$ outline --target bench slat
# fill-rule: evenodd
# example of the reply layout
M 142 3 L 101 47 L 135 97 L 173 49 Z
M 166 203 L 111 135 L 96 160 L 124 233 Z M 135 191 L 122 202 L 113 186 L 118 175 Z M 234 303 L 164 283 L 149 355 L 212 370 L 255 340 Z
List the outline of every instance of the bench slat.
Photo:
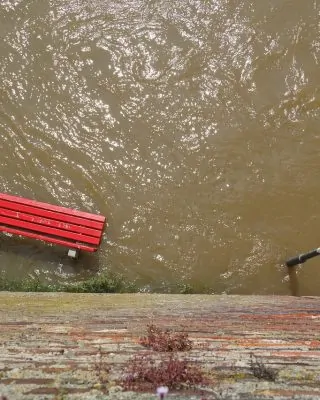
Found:
M 11 218 L 0 215 L 0 223 L 6 225 L 13 227 L 25 228 L 34 232 L 38 232 L 56 236 L 62 239 L 67 238 L 84 242 L 96 245 L 99 245 L 100 241 L 100 238 L 96 238 L 91 236 L 79 234 L 55 228 L 48 227 L 43 225 L 36 224 L 29 222 L 21 220 Z
M 0 208 L 0 218 L 2 216 L 11 218 L 30 222 L 38 224 L 52 227 L 77 233 L 88 235 L 95 237 L 100 238 L 102 234 L 102 230 L 94 229 L 61 221 L 46 218 L 41 216 L 37 216 L 21 212 L 8 209 Z
M 0 231 L 2 231 L 27 237 L 39 239 L 44 241 L 53 243 L 57 244 L 71 248 L 81 249 L 82 250 L 90 252 L 95 252 L 97 249 L 97 247 L 91 247 L 91 246 L 80 243 L 76 243 L 74 242 L 48 236 L 42 235 L 35 233 L 17 229 L 5 226 L 0 226 Z
M 42 209 L 64 214 L 70 216 L 74 216 L 99 222 L 104 223 L 106 218 L 103 216 L 89 213 L 59 206 L 55 206 L 48 203 L 40 202 L 16 196 L 9 195 L 0 193 L 0 199 L 6 200 L 10 202 L 14 202 L 23 205 L 28 205 L 34 208 Z
M 68 223 L 71 223 L 80 225 L 95 229 L 102 230 L 105 220 L 104 216 L 102 221 L 90 220 L 86 218 L 82 218 L 77 216 L 64 214 L 64 213 L 60 214 L 52 211 L 23 204 L 1 199 L 2 195 L 0 193 L 0 208 L 4 208 L 13 210 L 17 212 L 23 212 L 27 213 L 31 215 L 35 215 Z

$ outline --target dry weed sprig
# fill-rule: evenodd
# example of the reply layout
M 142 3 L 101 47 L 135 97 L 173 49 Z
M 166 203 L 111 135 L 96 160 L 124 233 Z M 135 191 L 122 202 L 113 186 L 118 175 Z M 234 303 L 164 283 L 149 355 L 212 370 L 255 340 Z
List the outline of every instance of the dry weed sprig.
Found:
M 155 351 L 159 352 L 163 352 L 186 351 L 191 350 L 192 346 L 192 342 L 188 337 L 188 333 L 180 332 L 175 332 L 168 330 L 163 330 L 153 324 L 147 326 L 147 335 L 140 338 L 139 342 L 145 347 L 150 348 Z
M 202 371 L 199 367 L 192 365 L 187 360 L 179 360 L 173 353 L 168 358 L 164 358 L 157 362 L 149 355 L 137 355 L 130 360 L 126 368 L 124 381 L 122 383 L 126 391 L 127 390 L 134 390 L 141 391 L 153 389 L 157 386 L 164 385 L 172 389 L 180 389 L 187 386 L 190 387 L 204 382 L 204 375 Z

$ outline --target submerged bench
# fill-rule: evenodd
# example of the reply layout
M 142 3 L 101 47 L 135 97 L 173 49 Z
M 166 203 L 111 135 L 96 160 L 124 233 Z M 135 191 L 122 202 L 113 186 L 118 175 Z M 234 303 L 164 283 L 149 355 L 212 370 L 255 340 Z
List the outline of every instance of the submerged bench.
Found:
M 93 252 L 97 250 L 100 244 L 106 218 L 103 216 L 75 210 L 19 197 L 0 193 L 0 231 L 27 237 L 33 238 L 67 247 L 69 256 L 75 258 L 78 256 L 79 250 Z

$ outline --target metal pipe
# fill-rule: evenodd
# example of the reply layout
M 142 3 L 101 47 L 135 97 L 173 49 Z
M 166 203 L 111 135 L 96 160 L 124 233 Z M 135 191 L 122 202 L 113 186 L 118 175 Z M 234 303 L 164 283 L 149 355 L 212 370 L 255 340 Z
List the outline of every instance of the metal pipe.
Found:
M 309 259 L 319 255 L 320 253 L 320 247 L 311 251 L 294 257 L 286 261 L 286 265 L 287 267 L 291 267 L 303 263 Z

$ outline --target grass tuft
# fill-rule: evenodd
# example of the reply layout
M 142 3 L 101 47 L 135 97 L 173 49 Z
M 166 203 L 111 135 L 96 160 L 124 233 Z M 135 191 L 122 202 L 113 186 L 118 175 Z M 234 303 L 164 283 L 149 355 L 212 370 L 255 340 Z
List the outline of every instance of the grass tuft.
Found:
M 275 381 L 278 375 L 278 371 L 277 371 L 272 368 L 265 365 L 262 360 L 252 354 L 250 356 L 250 369 L 253 375 L 260 380 Z

